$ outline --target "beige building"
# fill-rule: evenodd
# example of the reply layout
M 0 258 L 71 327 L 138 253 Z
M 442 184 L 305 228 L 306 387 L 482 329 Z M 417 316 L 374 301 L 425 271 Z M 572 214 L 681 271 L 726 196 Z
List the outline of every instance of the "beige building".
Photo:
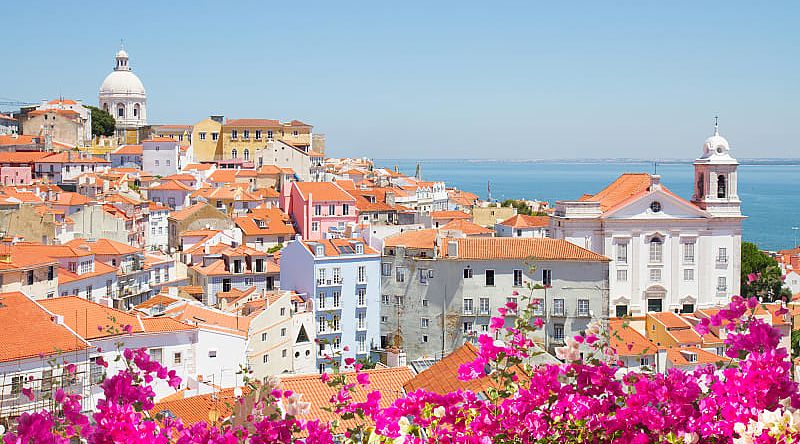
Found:
M 245 161 L 251 160 L 255 152 L 263 148 L 268 141 L 281 141 L 305 152 L 311 151 L 312 143 L 312 126 L 296 120 L 284 123 L 273 119 L 236 119 L 229 120 L 222 125 L 222 155 L 224 159 L 241 159 Z
M 222 142 L 220 139 L 220 135 L 222 128 L 222 116 L 212 116 L 199 122 L 193 126 L 191 137 L 195 161 L 200 162 L 209 162 L 221 158 L 222 148 Z
M 279 141 L 269 141 L 254 154 L 256 168 L 260 168 L 268 165 L 273 165 L 285 169 L 291 169 L 303 181 L 319 182 L 324 180 L 323 156 L 313 151 L 305 151 L 295 146 Z
M 46 145 L 48 137 L 52 141 L 56 141 L 74 147 L 83 147 L 91 144 L 91 138 L 86 138 L 85 131 L 86 120 L 77 111 L 65 109 L 39 109 L 31 111 L 21 116 L 22 134 L 43 137 Z
M 515 215 L 516 215 L 516 209 L 512 207 L 503 207 L 498 203 L 490 203 L 478 206 L 473 206 L 471 210 L 473 222 L 476 224 L 487 227 L 493 227 L 497 224 Z

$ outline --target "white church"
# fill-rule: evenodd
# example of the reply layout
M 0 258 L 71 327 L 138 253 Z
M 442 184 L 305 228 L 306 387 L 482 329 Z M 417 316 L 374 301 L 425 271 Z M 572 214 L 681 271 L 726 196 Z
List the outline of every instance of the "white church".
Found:
M 144 87 L 138 76 L 132 72 L 129 62 L 129 57 L 124 48 L 120 48 L 115 57 L 116 61 L 115 68 L 104 80 L 99 91 L 99 107 L 113 116 L 116 121 L 116 135 L 120 143 L 134 144 L 139 143 L 138 129 L 147 124 L 147 95 Z
M 737 186 L 737 161 L 730 154 L 728 140 L 720 136 L 716 123 L 714 134 L 705 141 L 702 156 L 694 161 L 695 177 L 694 194 L 691 201 L 685 200 L 662 185 L 659 176 L 645 173 L 624 174 L 596 195 L 585 195 L 576 201 L 558 201 L 551 222 L 552 237 L 563 239 L 609 257 L 609 300 L 611 316 L 640 316 L 647 312 L 659 311 L 692 312 L 697 309 L 726 303 L 732 295 L 739 294 L 742 222 Z

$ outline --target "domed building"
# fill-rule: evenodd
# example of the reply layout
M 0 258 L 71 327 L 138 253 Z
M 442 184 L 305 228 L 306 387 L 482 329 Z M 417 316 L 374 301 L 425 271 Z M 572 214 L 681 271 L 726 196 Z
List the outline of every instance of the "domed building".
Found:
M 147 97 L 145 89 L 140 79 L 130 70 L 128 53 L 122 48 L 116 53 L 116 65 L 113 71 L 104 79 L 99 91 L 99 107 L 113 115 L 116 121 L 117 136 L 122 139 L 122 143 L 138 143 L 138 129 L 146 125 L 147 111 Z

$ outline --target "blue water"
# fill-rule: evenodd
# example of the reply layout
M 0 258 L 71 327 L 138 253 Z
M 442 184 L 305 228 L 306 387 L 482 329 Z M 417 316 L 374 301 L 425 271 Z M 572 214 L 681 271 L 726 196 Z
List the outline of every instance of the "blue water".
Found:
M 453 186 L 477 194 L 483 198 L 487 197 L 487 180 L 491 180 L 492 198 L 500 200 L 511 198 L 523 198 L 549 201 L 577 199 L 582 195 L 596 193 L 624 172 L 653 172 L 653 164 L 642 162 L 614 162 L 578 163 L 447 160 L 421 160 L 423 178 L 427 180 L 442 180 L 449 187 Z M 742 212 L 748 217 L 744 222 L 744 239 L 758 244 L 761 249 L 775 250 L 790 247 L 800 241 L 800 230 L 792 230 L 792 227 L 800 227 L 800 194 L 795 186 L 800 178 L 800 165 L 741 165 L 739 169 L 739 195 L 742 202 Z M 656 171 L 661 175 L 663 184 L 678 195 L 690 200 L 693 190 L 693 165 L 687 164 L 659 164 Z M 396 164 L 403 173 L 414 175 L 417 161 L 407 160 L 379 159 L 375 161 L 377 167 L 393 168 Z

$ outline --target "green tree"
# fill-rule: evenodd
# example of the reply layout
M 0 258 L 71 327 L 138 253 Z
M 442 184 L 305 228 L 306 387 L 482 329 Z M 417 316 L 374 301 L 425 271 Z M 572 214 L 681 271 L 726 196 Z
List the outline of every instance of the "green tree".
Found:
M 543 212 L 534 212 L 532 208 L 529 207 L 525 201 L 519 200 L 507 199 L 500 204 L 504 207 L 514 207 L 517 211 L 518 214 L 527 215 L 547 215 Z
M 782 294 L 783 281 L 780 268 L 776 260 L 764 252 L 759 250 L 756 244 L 748 242 L 742 242 L 741 265 L 741 279 L 742 295 L 748 297 L 757 296 L 762 302 L 772 302 L 780 299 Z
M 92 133 L 93 137 L 100 136 L 110 136 L 114 134 L 115 124 L 116 123 L 114 117 L 109 113 L 96 107 L 88 106 L 91 111 L 92 125 Z
M 800 357 L 800 330 L 795 330 L 791 332 L 791 349 L 792 357 L 795 358 Z

